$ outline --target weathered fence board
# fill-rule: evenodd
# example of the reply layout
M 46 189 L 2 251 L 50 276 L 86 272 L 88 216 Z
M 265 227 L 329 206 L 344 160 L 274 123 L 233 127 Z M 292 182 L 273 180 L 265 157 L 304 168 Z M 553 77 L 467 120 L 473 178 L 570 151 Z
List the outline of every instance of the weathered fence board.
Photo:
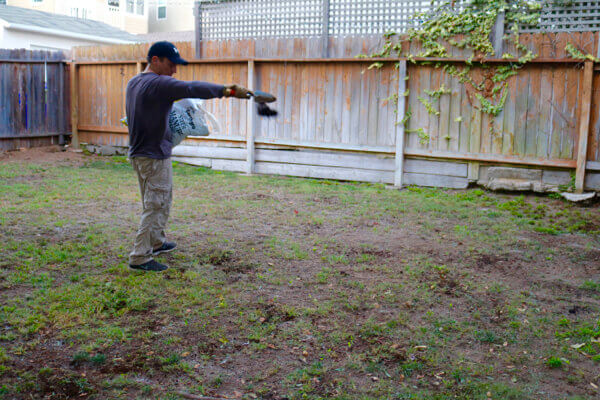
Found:
M 21 147 L 29 147 L 45 144 L 58 143 L 60 136 L 67 134 L 69 113 L 65 103 L 64 95 L 67 85 L 64 77 L 66 65 L 64 61 L 65 55 L 60 52 L 54 52 L 0 49 L 0 150 L 10 150 Z

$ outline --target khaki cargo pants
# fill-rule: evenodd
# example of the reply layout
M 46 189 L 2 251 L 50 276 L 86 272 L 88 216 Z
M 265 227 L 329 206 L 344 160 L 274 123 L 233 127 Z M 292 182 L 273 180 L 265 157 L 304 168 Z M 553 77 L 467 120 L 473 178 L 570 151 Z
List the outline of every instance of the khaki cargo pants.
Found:
M 143 157 L 135 157 L 130 160 L 137 174 L 142 198 L 143 210 L 133 249 L 129 256 L 129 263 L 133 265 L 140 265 L 153 259 L 152 254 L 153 249 L 159 248 L 166 240 L 164 231 L 169 215 L 172 198 L 172 166 L 171 159 L 160 160 Z

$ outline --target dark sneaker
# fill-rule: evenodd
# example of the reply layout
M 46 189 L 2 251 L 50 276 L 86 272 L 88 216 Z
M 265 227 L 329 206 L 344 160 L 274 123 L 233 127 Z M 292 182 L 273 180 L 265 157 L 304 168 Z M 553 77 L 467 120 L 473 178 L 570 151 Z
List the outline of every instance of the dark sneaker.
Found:
M 173 242 L 164 242 L 162 246 L 157 249 L 153 249 L 152 255 L 156 255 L 169 252 L 175 249 L 177 245 Z
M 142 264 L 138 265 L 134 265 L 130 264 L 130 268 L 145 271 L 163 271 L 169 268 L 165 265 L 160 263 L 154 260 L 152 260 Z

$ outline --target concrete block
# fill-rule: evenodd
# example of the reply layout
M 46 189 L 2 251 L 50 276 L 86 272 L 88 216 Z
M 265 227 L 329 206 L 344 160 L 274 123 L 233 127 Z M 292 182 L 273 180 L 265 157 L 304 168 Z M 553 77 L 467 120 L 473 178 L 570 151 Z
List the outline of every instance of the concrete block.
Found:
M 569 185 L 571 181 L 571 175 L 570 171 L 543 170 L 542 182 L 545 184 L 552 185 Z
M 519 191 L 532 191 L 534 186 L 532 181 L 523 179 L 492 178 L 485 186 L 487 188 L 494 191 L 498 190 Z
M 585 183 L 585 189 L 590 190 L 600 191 L 600 173 L 588 173 L 586 174 Z
M 500 167 L 490 167 L 488 171 L 488 176 L 490 181 L 493 179 L 512 179 L 519 180 L 538 181 L 542 181 L 542 170 L 520 168 Z

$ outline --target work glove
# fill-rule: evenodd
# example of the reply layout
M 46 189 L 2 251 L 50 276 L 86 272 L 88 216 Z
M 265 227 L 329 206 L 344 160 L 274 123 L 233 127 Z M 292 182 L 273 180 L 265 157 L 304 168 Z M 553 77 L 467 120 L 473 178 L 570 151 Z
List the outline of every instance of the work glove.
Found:
M 249 90 L 241 86 L 240 86 L 233 84 L 234 85 L 229 85 L 225 86 L 224 93 L 223 93 L 225 97 L 234 97 L 242 99 L 249 99 L 252 94 Z

